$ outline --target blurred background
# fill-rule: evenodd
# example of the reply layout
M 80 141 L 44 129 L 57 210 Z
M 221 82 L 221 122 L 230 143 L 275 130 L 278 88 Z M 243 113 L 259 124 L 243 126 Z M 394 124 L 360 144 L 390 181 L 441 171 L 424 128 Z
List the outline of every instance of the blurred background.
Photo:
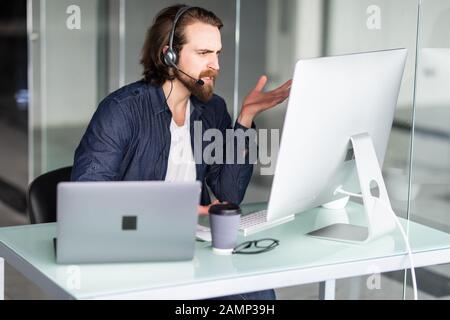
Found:
M 346 0 L 197 0 L 183 3 L 205 7 L 214 12 L 223 20 L 221 70 L 216 92 L 226 100 L 230 114 L 235 119 L 239 113 L 240 103 L 262 73 L 269 76 L 268 90 L 292 77 L 293 69 L 297 59 L 403 47 L 408 49 L 408 58 L 388 148 L 384 162 L 383 173 L 394 210 L 398 215 L 446 232 L 450 231 L 450 47 L 450 2 L 445 0 Z M 97 105 L 109 92 L 141 78 L 139 58 L 146 30 L 159 10 L 180 1 L 146 0 L 13 0 L 0 2 L 0 227 L 28 223 L 26 196 L 29 183 L 43 173 L 72 164 L 74 151 Z M 382 274 L 381 289 L 368 290 L 365 277 L 338 280 L 337 299 L 400 299 L 411 296 L 409 281 L 405 282 L 404 271 Z M 450 299 L 450 267 L 444 266 L 417 269 L 419 296 L 423 299 Z M 6 296 L 11 299 L 47 298 L 44 294 L 8 267 Z M 273 176 L 261 175 L 257 166 L 243 202 L 267 201 Z M 317 299 L 317 284 L 277 289 L 277 297 L 283 299 Z M 256 121 L 257 128 L 282 129 L 286 103 L 259 116 Z

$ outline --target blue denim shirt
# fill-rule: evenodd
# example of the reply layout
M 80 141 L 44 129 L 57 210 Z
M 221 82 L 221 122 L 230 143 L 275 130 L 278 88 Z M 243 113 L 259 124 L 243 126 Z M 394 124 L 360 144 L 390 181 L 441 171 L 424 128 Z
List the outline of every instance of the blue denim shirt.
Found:
M 107 96 L 98 106 L 78 147 L 75 152 L 71 181 L 121 181 L 164 180 L 166 175 L 171 140 L 170 125 L 172 117 L 171 112 L 166 103 L 162 88 L 153 86 L 146 82 L 141 80 L 123 87 Z M 226 201 L 238 204 L 241 203 L 252 174 L 253 166 L 247 161 L 243 164 L 206 164 L 204 160 L 196 162 L 196 179 L 202 182 L 201 204 L 205 205 L 211 203 L 206 184 L 220 201 Z M 203 132 L 208 129 L 215 128 L 221 131 L 225 140 L 225 130 L 231 128 L 231 119 L 224 100 L 215 94 L 212 99 L 205 104 L 191 95 L 191 114 L 190 121 L 191 145 L 194 151 L 194 121 L 201 121 Z M 249 129 L 236 122 L 233 129 Z M 203 151 L 211 142 L 202 141 L 201 146 Z M 248 148 L 248 140 L 246 139 L 244 148 Z

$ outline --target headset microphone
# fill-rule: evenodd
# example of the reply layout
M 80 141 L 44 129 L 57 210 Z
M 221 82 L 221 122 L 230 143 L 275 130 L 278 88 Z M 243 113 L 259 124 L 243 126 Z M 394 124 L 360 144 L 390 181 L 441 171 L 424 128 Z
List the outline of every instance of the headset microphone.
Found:
M 173 64 L 172 66 L 178 70 L 180 72 L 187 76 L 196 81 L 196 84 L 202 86 L 204 85 L 204 81 L 200 79 L 197 79 L 191 76 L 185 72 L 183 71 L 177 66 Z

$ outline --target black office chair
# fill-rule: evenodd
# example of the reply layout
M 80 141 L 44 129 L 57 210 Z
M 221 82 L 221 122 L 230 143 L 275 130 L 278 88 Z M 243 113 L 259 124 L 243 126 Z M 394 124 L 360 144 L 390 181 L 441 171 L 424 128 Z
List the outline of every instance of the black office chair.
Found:
M 38 177 L 30 184 L 28 192 L 28 209 L 31 224 L 41 223 L 56 222 L 56 217 L 57 185 L 59 182 L 70 181 L 72 166 L 65 167 L 43 174 Z

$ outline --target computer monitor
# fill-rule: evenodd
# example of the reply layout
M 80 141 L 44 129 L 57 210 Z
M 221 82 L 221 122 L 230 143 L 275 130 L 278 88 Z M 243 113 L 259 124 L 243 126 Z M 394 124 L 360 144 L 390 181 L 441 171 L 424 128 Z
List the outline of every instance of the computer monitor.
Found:
M 273 181 L 267 211 L 267 221 L 276 224 L 281 221 L 288 221 L 296 214 L 321 205 L 337 206 L 339 200 L 345 204 L 348 198 L 341 200 L 349 193 L 357 194 L 362 192 L 367 224 L 365 228 L 349 225 L 338 225 L 330 226 L 312 235 L 336 238 L 352 241 L 368 241 L 395 228 L 395 223 L 391 215 L 392 211 L 381 173 L 381 169 L 385 155 L 398 97 L 407 54 L 407 49 L 388 50 L 301 60 L 296 64 Z M 374 197 L 371 193 L 371 189 L 374 185 L 378 186 L 380 196 Z

